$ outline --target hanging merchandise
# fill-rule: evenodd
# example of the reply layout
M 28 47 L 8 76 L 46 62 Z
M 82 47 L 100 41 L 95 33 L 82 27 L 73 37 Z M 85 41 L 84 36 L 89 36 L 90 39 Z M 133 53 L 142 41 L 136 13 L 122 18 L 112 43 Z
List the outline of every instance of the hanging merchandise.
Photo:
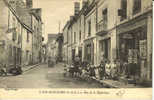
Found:
M 133 49 L 129 49 L 128 52 L 128 63 L 133 63 Z
M 138 60 L 138 50 L 136 49 L 129 49 L 128 52 L 128 63 L 133 63 L 137 64 Z
M 140 56 L 142 59 L 146 59 L 147 55 L 147 41 L 145 40 L 140 40 L 139 44 L 140 48 Z
M 138 60 L 138 50 L 134 49 L 133 52 L 133 63 L 137 64 Z

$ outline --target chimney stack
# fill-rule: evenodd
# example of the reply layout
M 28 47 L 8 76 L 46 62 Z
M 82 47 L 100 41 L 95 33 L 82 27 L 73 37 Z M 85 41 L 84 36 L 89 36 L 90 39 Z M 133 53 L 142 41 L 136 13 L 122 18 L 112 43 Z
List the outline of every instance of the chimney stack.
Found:
M 79 2 L 75 2 L 74 5 L 74 15 L 77 15 L 79 13 L 80 9 L 80 3 Z

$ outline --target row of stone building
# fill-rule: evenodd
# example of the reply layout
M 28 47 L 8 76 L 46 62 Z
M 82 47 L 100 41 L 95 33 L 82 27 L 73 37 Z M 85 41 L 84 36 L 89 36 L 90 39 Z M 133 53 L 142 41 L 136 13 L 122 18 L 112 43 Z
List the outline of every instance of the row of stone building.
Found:
M 7 67 L 11 66 L 22 65 L 22 66 L 39 63 L 41 61 L 42 49 L 42 25 L 41 12 L 42 12 L 40 8 L 32 8 L 33 1 L 31 0 L 0 0 L 0 12 L 1 10 L 0 19 L 0 63 L 8 65 L 7 66 Z
M 62 55 L 63 57 L 62 53 L 63 49 L 62 50 L 63 44 L 63 34 L 61 33 L 57 33 L 59 34 L 48 34 L 48 41 L 46 47 L 47 45 L 46 51 L 47 49 L 46 53 L 47 51 L 47 56 L 45 57 L 49 58 L 49 57 L 54 59 L 56 61 L 61 62 L 63 59 Z
M 103 56 L 111 61 L 119 59 L 121 61 L 131 63 L 136 63 L 140 71 L 139 76 L 141 80 L 146 80 L 151 81 L 152 77 L 152 0 L 87 0 L 83 0 L 81 10 L 79 4 L 81 3 L 75 3 L 75 12 L 74 16 L 71 16 L 69 21 L 66 24 L 63 29 L 64 42 L 63 49 L 63 60 L 70 64 L 74 60 L 76 56 L 79 56 L 82 61 L 86 60 L 95 65 L 99 65 L 101 60 Z

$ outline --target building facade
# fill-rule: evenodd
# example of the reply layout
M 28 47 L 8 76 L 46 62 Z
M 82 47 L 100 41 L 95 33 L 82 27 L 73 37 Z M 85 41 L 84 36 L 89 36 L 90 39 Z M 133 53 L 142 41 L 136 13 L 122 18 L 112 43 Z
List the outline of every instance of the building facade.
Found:
M 62 62 L 63 60 L 63 40 L 64 36 L 63 38 L 63 33 L 58 33 L 57 40 L 56 38 L 57 50 L 57 60 L 58 62 Z
M 7 65 L 7 67 L 12 66 L 10 67 L 19 66 L 17 65 L 23 66 L 33 64 L 33 59 L 32 61 L 33 55 L 32 49 L 33 47 L 33 37 L 32 20 L 32 16 L 30 12 L 31 7 L 32 7 L 31 3 L 27 3 L 33 1 L 29 0 L 24 1 L 20 0 L 1 0 L 0 3 L 2 5 L 0 9 L 3 11 L 3 15 L 2 13 L 0 16 L 2 20 L 0 24 L 1 26 L 1 33 L 0 31 L 1 37 L 1 49 L 3 56 L 0 56 L 1 60 L 1 63 L 3 63 Z M 30 4 L 31 6 L 28 5 Z M 42 40 L 42 35 L 41 38 Z
M 133 72 L 138 73 L 134 75 L 139 78 L 140 81 L 151 81 L 152 69 L 152 0 L 87 0 L 83 5 L 80 11 L 70 18 L 69 22 L 64 28 L 64 47 L 66 54 L 67 62 L 71 64 L 75 56 L 82 56 L 82 61 L 86 60 L 96 66 L 100 65 L 100 62 L 104 57 L 111 62 L 119 59 L 122 63 L 126 62 L 131 65 L 135 67 L 129 67 L 129 71 L 133 76 Z
M 37 63 L 42 61 L 42 51 L 43 53 L 42 48 L 42 21 L 41 16 L 42 10 L 39 8 L 35 9 L 37 8 L 33 8 L 32 10 L 31 8 L 31 13 L 32 17 L 31 15 L 32 19 L 32 23 L 33 35 L 32 42 L 33 40 L 33 46 L 32 50 L 33 52 L 32 51 L 33 58 L 32 59 L 34 63 Z
M 48 38 L 47 47 L 47 58 L 51 57 L 55 59 L 56 59 L 57 53 L 57 47 L 56 40 L 58 35 L 56 34 L 48 34 Z

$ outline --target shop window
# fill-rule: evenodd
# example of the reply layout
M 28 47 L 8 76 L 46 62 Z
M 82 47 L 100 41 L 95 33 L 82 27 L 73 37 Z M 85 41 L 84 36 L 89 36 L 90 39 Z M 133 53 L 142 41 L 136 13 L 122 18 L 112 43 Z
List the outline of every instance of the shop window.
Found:
M 141 0 L 133 0 L 134 4 L 133 2 L 133 14 L 136 14 L 140 12 L 141 10 Z

